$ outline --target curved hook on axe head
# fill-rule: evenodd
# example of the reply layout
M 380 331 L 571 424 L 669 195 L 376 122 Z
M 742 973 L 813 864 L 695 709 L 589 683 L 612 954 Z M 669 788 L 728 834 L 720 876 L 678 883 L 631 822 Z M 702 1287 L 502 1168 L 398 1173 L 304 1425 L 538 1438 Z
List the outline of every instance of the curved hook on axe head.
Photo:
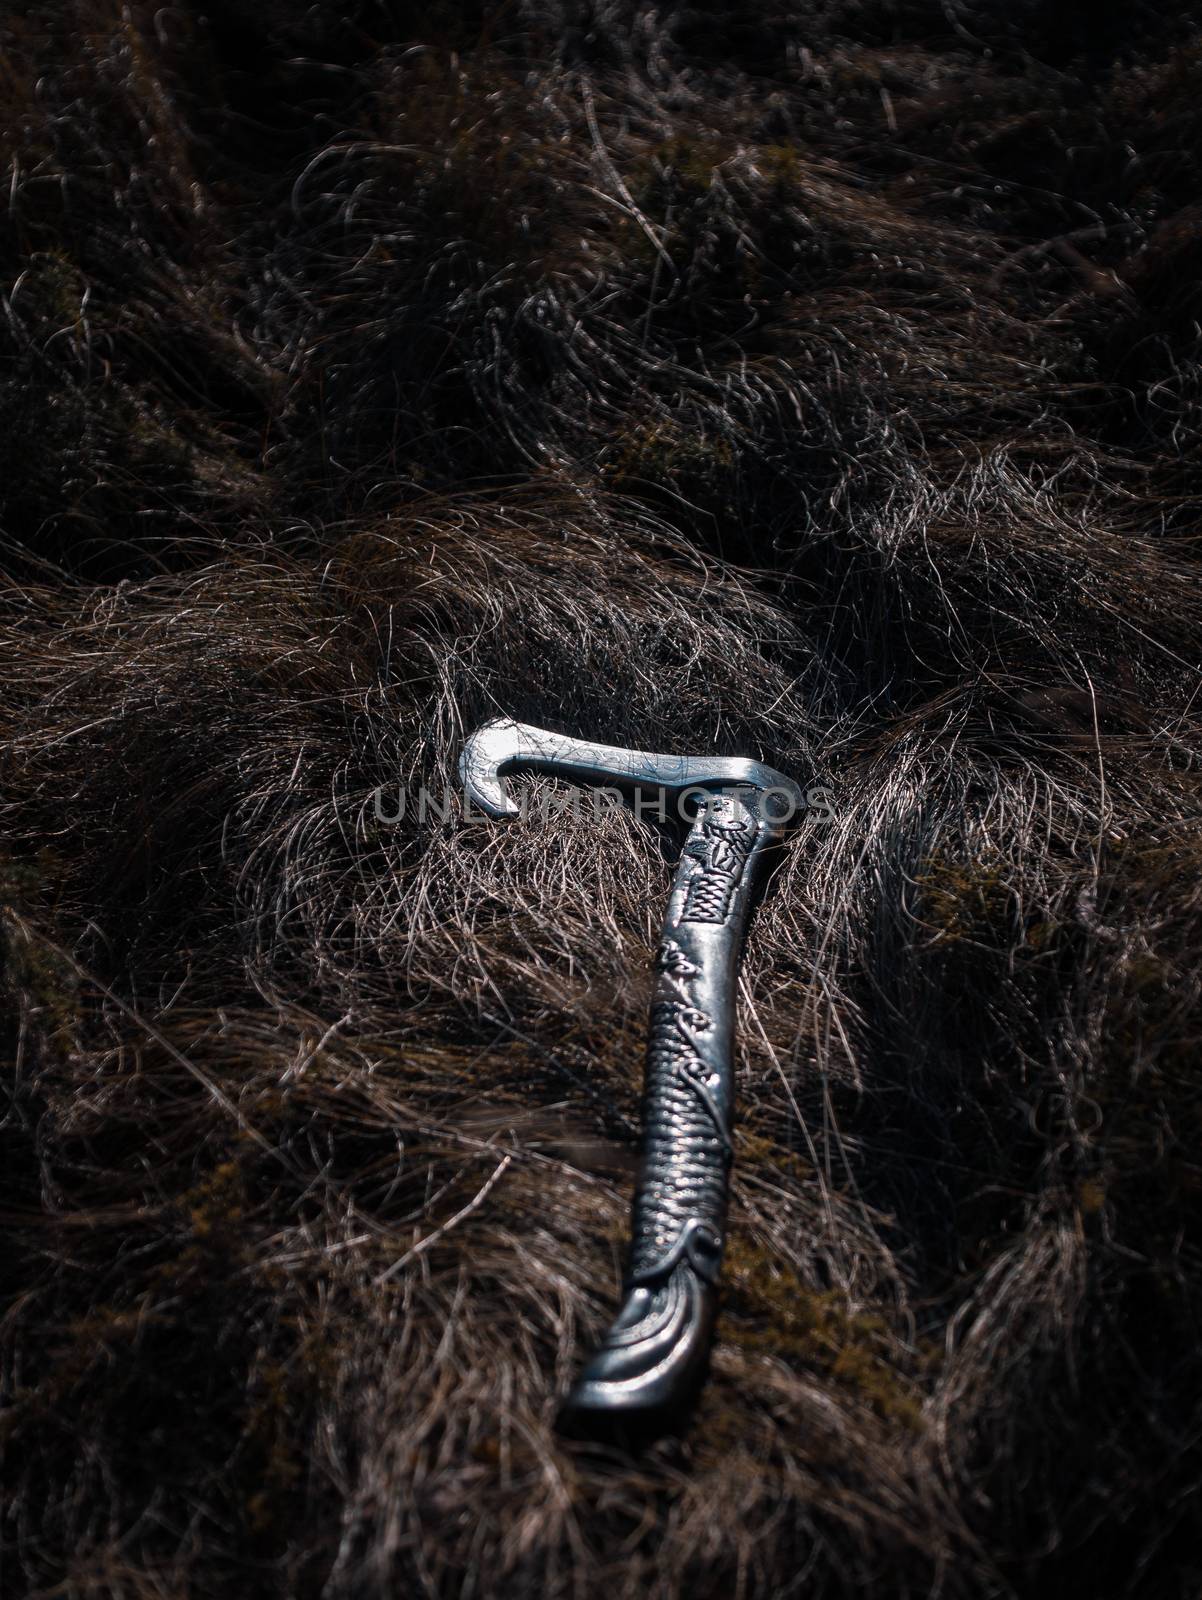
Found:
M 517 815 L 519 810 L 501 778 L 504 773 L 520 768 L 593 784 L 611 783 L 634 789 L 659 789 L 674 797 L 688 790 L 750 789 L 779 798 L 778 811 L 794 814 L 804 806 L 803 791 L 794 780 L 759 762 L 745 758 L 710 755 L 682 756 L 636 751 L 566 736 L 508 719 L 498 719 L 482 725 L 466 740 L 459 762 L 459 777 L 469 802 L 497 819 Z

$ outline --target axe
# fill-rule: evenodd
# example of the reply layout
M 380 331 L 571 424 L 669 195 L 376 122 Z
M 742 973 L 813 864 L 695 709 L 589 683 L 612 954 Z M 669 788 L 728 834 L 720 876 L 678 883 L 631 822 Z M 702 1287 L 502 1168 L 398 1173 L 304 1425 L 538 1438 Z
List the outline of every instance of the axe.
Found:
M 706 1364 L 717 1302 L 717 1279 L 724 1246 L 733 1102 L 733 1042 L 737 975 L 742 943 L 764 857 L 806 803 L 799 785 L 781 773 L 750 759 L 645 753 L 576 739 L 504 719 L 487 723 L 467 738 L 458 767 L 466 801 L 493 818 L 513 817 L 520 810 L 503 783 L 503 774 L 516 769 L 547 773 L 579 783 L 658 793 L 661 812 L 668 801 L 691 824 L 671 890 L 657 954 L 646 1057 L 642 1165 L 633 1201 L 632 1238 L 620 1312 L 568 1395 L 560 1423 L 583 1429 L 610 1421 L 647 1422 L 675 1411 L 694 1394 Z

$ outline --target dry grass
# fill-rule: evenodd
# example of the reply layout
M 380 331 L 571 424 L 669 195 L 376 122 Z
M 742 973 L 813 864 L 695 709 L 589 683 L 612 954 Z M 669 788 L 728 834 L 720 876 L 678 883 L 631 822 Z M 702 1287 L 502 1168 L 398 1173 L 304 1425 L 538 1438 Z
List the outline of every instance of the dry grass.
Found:
M 1168 1596 L 1198 1588 L 1201 1388 L 1202 736 L 1197 172 L 1202 35 L 1189 12 L 1080 20 L 1068 8 L 852 4 L 656 11 L 639 5 L 175 10 L 82 0 L 19 7 L 3 22 L 0 279 L 0 941 L 3 1038 L 0 1591 L 45 1600 L 174 1600 L 182 1595 L 512 1597 Z M 559 1439 L 554 1405 L 614 1306 L 633 1174 L 650 957 L 676 840 L 625 813 L 511 826 L 375 813 L 376 791 L 449 783 L 464 731 L 497 712 L 637 747 L 750 753 L 834 791 L 836 816 L 800 826 L 753 929 L 745 967 L 732 1234 L 712 1377 L 690 1425 L 635 1452 Z

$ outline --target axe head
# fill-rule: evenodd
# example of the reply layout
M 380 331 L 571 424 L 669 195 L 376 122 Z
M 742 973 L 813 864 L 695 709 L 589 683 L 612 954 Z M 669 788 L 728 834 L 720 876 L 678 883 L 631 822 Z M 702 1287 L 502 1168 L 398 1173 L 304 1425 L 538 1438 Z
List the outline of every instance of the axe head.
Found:
M 805 803 L 802 789 L 794 780 L 759 762 L 744 758 L 709 755 L 680 756 L 639 751 L 573 738 L 508 719 L 496 719 L 481 726 L 465 742 L 459 764 L 459 778 L 469 802 L 490 816 L 501 818 L 517 815 L 519 810 L 503 782 L 503 774 L 518 769 L 542 772 L 585 784 L 660 790 L 673 799 L 694 788 L 702 798 L 706 792 L 722 789 L 752 790 L 771 799 L 773 820 L 786 820 L 800 811 Z

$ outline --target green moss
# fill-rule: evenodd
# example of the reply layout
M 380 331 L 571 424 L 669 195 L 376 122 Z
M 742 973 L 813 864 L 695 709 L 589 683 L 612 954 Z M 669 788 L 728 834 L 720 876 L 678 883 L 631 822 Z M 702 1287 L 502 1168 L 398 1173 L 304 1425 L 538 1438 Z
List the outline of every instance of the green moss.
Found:
M 696 1464 L 701 1469 L 721 1468 L 724 1476 L 728 1476 L 731 1462 L 747 1449 L 749 1428 L 745 1398 L 737 1392 L 730 1393 L 724 1384 L 711 1382 L 704 1387 L 698 1401 L 691 1444 Z
M 1077 1203 L 1083 1214 L 1094 1215 L 1102 1211 L 1106 1203 L 1106 1189 L 1104 1184 L 1096 1178 L 1085 1178 L 1078 1183 L 1076 1193 Z
M 723 141 L 693 137 L 677 136 L 665 141 L 655 150 L 653 159 L 660 170 L 674 181 L 678 188 L 695 193 L 708 191 L 720 167 L 736 154 L 737 147 Z
M 18 309 L 32 313 L 37 319 L 55 323 L 60 328 L 79 328 L 87 285 L 82 271 L 63 249 L 57 247 L 32 252 L 22 278 Z
M 216 1268 L 223 1277 L 240 1263 L 248 1264 L 254 1259 L 245 1232 L 246 1199 L 243 1173 L 236 1161 L 226 1159 L 212 1168 L 197 1184 L 177 1197 L 173 1204 L 186 1223 L 185 1241 L 154 1269 L 153 1281 L 159 1288 L 168 1287 L 174 1292 L 194 1290 L 213 1281 Z
M 1034 952 L 1040 952 L 1052 948 L 1062 931 L 1062 926 L 1056 919 L 1044 917 L 1035 919 L 1028 924 L 1025 933 L 1025 945 Z
M 188 1213 L 194 1237 L 206 1240 L 238 1227 L 243 1218 L 243 1189 L 241 1172 L 234 1161 L 226 1161 L 219 1164 L 192 1190 L 184 1198 L 182 1202 Z
M 1006 886 L 1002 865 L 997 859 L 964 860 L 949 856 L 935 855 L 926 859 L 916 880 L 919 893 L 914 915 L 930 930 L 932 944 L 947 944 L 970 939 L 994 944 L 1009 937 L 1013 900 Z
M 770 1136 L 759 1134 L 749 1129 L 737 1128 L 735 1133 L 736 1159 L 741 1168 L 765 1167 L 775 1173 L 791 1178 L 801 1186 L 812 1182 L 814 1173 L 811 1164 L 784 1147 Z
M 645 493 L 648 486 L 661 487 L 690 502 L 702 504 L 717 515 L 738 518 L 738 454 L 731 440 L 706 431 L 704 427 L 658 416 L 633 428 L 607 451 L 598 464 L 608 486 L 619 492 Z
M 753 162 L 768 186 L 792 189 L 801 182 L 807 171 L 803 155 L 803 147 L 799 144 L 776 143 L 759 145 L 753 148 Z
M 697 136 L 675 136 L 654 147 L 643 163 L 633 163 L 629 181 L 635 196 L 645 201 L 650 215 L 662 215 L 663 186 L 670 186 L 677 204 L 703 197 L 726 172 L 753 188 L 765 202 L 784 200 L 797 191 L 807 172 L 803 146 L 798 143 L 752 143 Z
M 243 1472 L 250 1486 L 245 1503 L 246 1524 L 252 1533 L 261 1537 L 270 1535 L 279 1524 L 291 1494 L 305 1471 L 295 1425 L 297 1403 L 286 1367 L 269 1359 L 257 1365 L 251 1373 L 249 1406 L 243 1436 L 244 1453 Z
M 845 1388 L 887 1420 L 912 1430 L 922 1427 L 921 1399 L 913 1379 L 898 1370 L 889 1357 L 895 1347 L 887 1320 L 876 1314 L 852 1310 L 842 1293 L 812 1290 L 768 1251 L 738 1238 L 728 1245 L 724 1267 L 725 1292 L 722 1337 L 745 1351 L 770 1355 L 818 1373 Z

